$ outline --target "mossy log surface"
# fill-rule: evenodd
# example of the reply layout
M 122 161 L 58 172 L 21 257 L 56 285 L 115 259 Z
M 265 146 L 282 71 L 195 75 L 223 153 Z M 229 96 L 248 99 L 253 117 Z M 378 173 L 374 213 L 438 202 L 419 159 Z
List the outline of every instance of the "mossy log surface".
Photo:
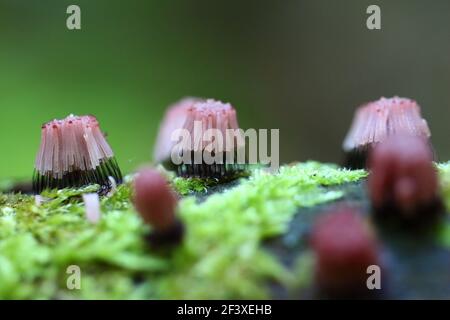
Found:
M 308 243 L 308 237 L 315 220 L 322 214 L 329 211 L 336 205 L 344 204 L 361 208 L 360 212 L 371 224 L 381 245 L 381 255 L 382 289 L 377 292 L 373 292 L 362 298 L 390 299 L 448 299 L 450 295 L 450 247 L 448 241 L 450 221 L 448 213 L 437 225 L 424 228 L 414 228 L 406 227 L 390 222 L 374 221 L 366 191 L 366 183 L 365 179 L 359 182 L 333 187 L 345 192 L 344 197 L 331 203 L 326 203 L 310 208 L 299 209 L 289 225 L 288 231 L 281 236 L 266 242 L 266 246 L 287 266 L 292 266 L 296 259 L 309 250 Z M 312 280 L 307 285 L 293 292 L 286 291 L 282 286 L 274 285 L 274 297 L 286 299 L 298 298 L 302 299 L 329 298 L 322 295 L 314 285 Z
M 343 202 L 359 206 L 366 219 L 372 220 L 365 190 L 366 172 L 345 170 L 334 165 L 308 162 L 281 167 L 279 172 L 274 174 L 261 169 L 252 169 L 250 177 L 223 184 L 212 181 L 177 178 L 167 172 L 169 180 L 181 196 L 178 213 L 186 228 L 186 237 L 181 245 L 170 250 L 153 250 L 144 242 L 151 229 L 143 224 L 131 203 L 131 175 L 114 193 L 101 199 L 102 218 L 96 225 L 87 221 L 81 195 L 87 192 L 96 192 L 97 186 L 74 189 L 55 190 L 42 192 L 43 202 L 37 204 L 34 196 L 0 192 L 0 298 L 7 299 L 31 298 L 48 299 L 199 299 L 313 298 L 319 297 L 314 286 L 314 257 L 308 245 L 308 236 L 315 219 L 336 203 Z M 382 254 L 384 266 L 382 298 L 450 298 L 450 224 L 448 215 L 438 227 L 427 232 L 406 232 L 391 226 L 373 223 L 374 229 L 383 246 Z M 67 289 L 67 268 L 72 264 L 81 268 L 81 290 Z M 450 205 L 450 164 L 438 165 L 445 198 Z M 2 183 L 4 191 L 9 184 Z

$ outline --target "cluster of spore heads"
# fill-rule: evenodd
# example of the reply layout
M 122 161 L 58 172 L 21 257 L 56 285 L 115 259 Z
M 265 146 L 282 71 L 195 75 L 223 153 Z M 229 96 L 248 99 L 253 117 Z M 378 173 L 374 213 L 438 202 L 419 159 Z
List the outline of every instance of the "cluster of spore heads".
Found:
M 40 147 L 36 158 L 33 179 L 33 191 L 39 193 L 46 189 L 59 189 L 71 187 L 80 187 L 91 184 L 100 184 L 100 193 L 107 193 L 113 184 L 118 184 L 122 182 L 122 175 L 113 152 L 100 129 L 97 119 L 93 116 L 78 116 L 70 115 L 64 119 L 50 121 L 42 126 L 41 141 Z
M 235 178 L 245 171 L 247 167 L 245 163 L 238 163 L 238 152 L 245 154 L 245 142 L 239 127 L 236 111 L 231 104 L 211 99 L 193 98 L 184 98 L 169 107 L 161 124 L 154 152 L 155 161 L 164 165 L 167 169 L 175 171 L 181 177 L 212 178 L 225 181 Z M 207 147 L 212 144 L 202 137 L 209 130 L 215 130 L 223 140 L 217 143 L 212 151 Z M 171 135 L 178 130 L 182 130 L 191 138 L 177 140 Z M 214 159 L 213 163 L 205 160 L 205 156 Z M 174 161 L 174 155 L 178 156 L 182 161 Z

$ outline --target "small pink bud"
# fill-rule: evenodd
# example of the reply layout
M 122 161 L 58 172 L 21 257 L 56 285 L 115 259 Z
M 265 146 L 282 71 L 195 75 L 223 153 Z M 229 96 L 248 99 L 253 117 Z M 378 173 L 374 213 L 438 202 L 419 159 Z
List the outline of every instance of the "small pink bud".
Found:
M 94 224 L 98 223 L 101 218 L 101 212 L 99 195 L 96 193 L 90 193 L 86 194 L 83 194 L 82 196 L 85 206 L 86 217 L 88 221 Z
M 400 216 L 407 219 L 415 219 L 422 215 L 428 215 L 433 216 L 441 205 L 437 173 L 432 161 L 433 157 L 428 143 L 423 138 L 399 135 L 387 139 L 375 147 L 371 153 L 369 159 L 370 174 L 368 184 L 370 198 L 376 212 Z
M 151 226 L 157 231 L 164 231 L 171 228 L 176 222 L 176 218 L 175 214 L 177 203 L 177 197 L 168 184 L 167 180 L 156 170 L 151 168 L 143 168 L 138 173 L 134 181 L 134 205 L 144 221 Z
M 320 218 L 313 229 L 311 240 L 313 249 L 316 255 L 317 262 L 316 269 L 316 279 L 321 292 L 331 295 L 345 295 L 366 290 L 367 268 L 371 265 L 379 265 L 379 259 L 378 245 L 369 228 L 355 208 L 347 207 L 337 207 L 335 210 Z

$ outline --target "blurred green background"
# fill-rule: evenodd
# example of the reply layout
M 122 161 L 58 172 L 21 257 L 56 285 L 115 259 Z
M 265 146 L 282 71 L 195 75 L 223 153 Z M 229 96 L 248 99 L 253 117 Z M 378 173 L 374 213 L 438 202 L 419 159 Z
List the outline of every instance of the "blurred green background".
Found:
M 216 98 L 233 104 L 239 111 L 240 123 L 243 128 L 280 128 L 282 162 L 311 159 L 337 162 L 341 160 L 341 143 L 349 126 L 354 109 L 363 102 L 385 96 L 399 95 L 414 98 L 419 102 L 432 130 L 434 143 L 441 161 L 450 159 L 448 144 L 448 122 L 450 115 L 450 1 L 401 0 L 393 1 L 335 0 L 305 1 L 184 1 L 44 0 L 38 1 L 0 0 L 0 177 L 26 178 L 31 176 L 35 154 L 39 144 L 41 123 L 70 114 L 96 114 L 124 171 L 128 172 L 150 159 L 159 122 L 167 105 L 186 95 Z M 382 11 L 382 31 L 366 30 L 366 9 L 369 4 L 379 4 Z M 80 5 L 82 13 L 82 31 L 69 31 L 66 27 L 66 7 L 71 4 Z

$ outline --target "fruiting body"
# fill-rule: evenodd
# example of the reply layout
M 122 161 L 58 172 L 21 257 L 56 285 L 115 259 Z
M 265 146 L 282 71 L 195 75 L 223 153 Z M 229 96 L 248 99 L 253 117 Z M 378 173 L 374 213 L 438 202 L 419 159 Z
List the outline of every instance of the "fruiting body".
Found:
M 144 221 L 153 228 L 152 233 L 150 237 L 150 241 L 155 244 L 166 244 L 170 242 L 180 242 L 183 232 L 182 226 L 175 214 L 178 200 L 176 195 L 169 185 L 167 181 L 157 170 L 150 168 L 144 168 L 138 172 L 134 182 L 134 205 Z
M 238 125 L 235 109 L 231 105 L 210 99 L 206 100 L 195 98 L 185 98 L 169 108 L 161 125 L 154 154 L 155 161 L 164 164 L 166 168 L 177 171 L 179 176 L 207 178 L 221 178 L 234 175 L 237 171 L 244 170 L 245 156 L 244 140 Z M 238 155 L 241 160 L 238 164 Z
M 356 112 L 350 129 L 343 143 L 343 148 L 347 155 L 347 161 L 346 165 L 351 168 L 362 168 L 366 166 L 367 155 L 373 146 L 385 140 L 387 137 L 397 135 L 408 135 L 421 137 L 427 140 L 431 135 L 426 121 L 422 118 L 419 105 L 413 100 L 399 97 L 387 98 L 383 97 L 376 101 L 368 103 L 358 108 Z
M 134 181 L 134 203 L 137 210 L 145 222 L 157 230 L 164 230 L 170 227 L 175 222 L 175 212 L 177 204 L 177 200 L 176 196 L 169 186 L 167 180 L 156 170 L 149 168 L 145 168 L 139 171 Z
M 369 228 L 358 213 L 356 209 L 349 207 L 339 207 L 334 211 L 320 218 L 313 230 L 311 240 L 313 249 L 316 255 L 316 279 L 320 292 L 328 296 L 341 296 L 364 295 L 368 290 L 366 284 L 367 276 L 367 268 L 372 265 L 379 265 L 379 258 L 378 245 Z
M 369 158 L 369 166 L 371 171 L 368 182 L 369 194 L 375 212 L 380 215 L 397 217 L 408 221 L 427 220 L 441 213 L 442 203 L 439 194 L 439 187 L 437 173 L 432 161 L 432 153 L 427 142 L 422 138 L 410 136 L 395 136 L 387 139 L 375 147 Z
M 99 195 L 96 193 L 87 193 L 82 195 L 83 201 L 85 205 L 86 218 L 89 222 L 94 224 L 98 223 L 101 218 L 101 211 Z
M 91 184 L 100 184 L 102 194 L 110 189 L 110 176 L 118 183 L 122 183 L 122 176 L 112 150 L 101 132 L 97 119 L 93 116 L 75 116 L 71 115 L 64 119 L 50 121 L 42 126 L 41 143 L 35 162 L 35 171 L 33 179 L 33 191 L 39 193 L 45 189 L 73 187 L 79 187 Z
M 154 160 L 159 163 L 163 163 L 170 159 L 172 151 L 172 149 L 176 143 L 172 137 L 172 136 L 176 130 L 184 128 L 188 117 L 189 111 L 197 102 L 201 102 L 205 100 L 198 98 L 188 97 L 182 99 L 169 107 L 160 126 L 155 148 L 154 151 Z

